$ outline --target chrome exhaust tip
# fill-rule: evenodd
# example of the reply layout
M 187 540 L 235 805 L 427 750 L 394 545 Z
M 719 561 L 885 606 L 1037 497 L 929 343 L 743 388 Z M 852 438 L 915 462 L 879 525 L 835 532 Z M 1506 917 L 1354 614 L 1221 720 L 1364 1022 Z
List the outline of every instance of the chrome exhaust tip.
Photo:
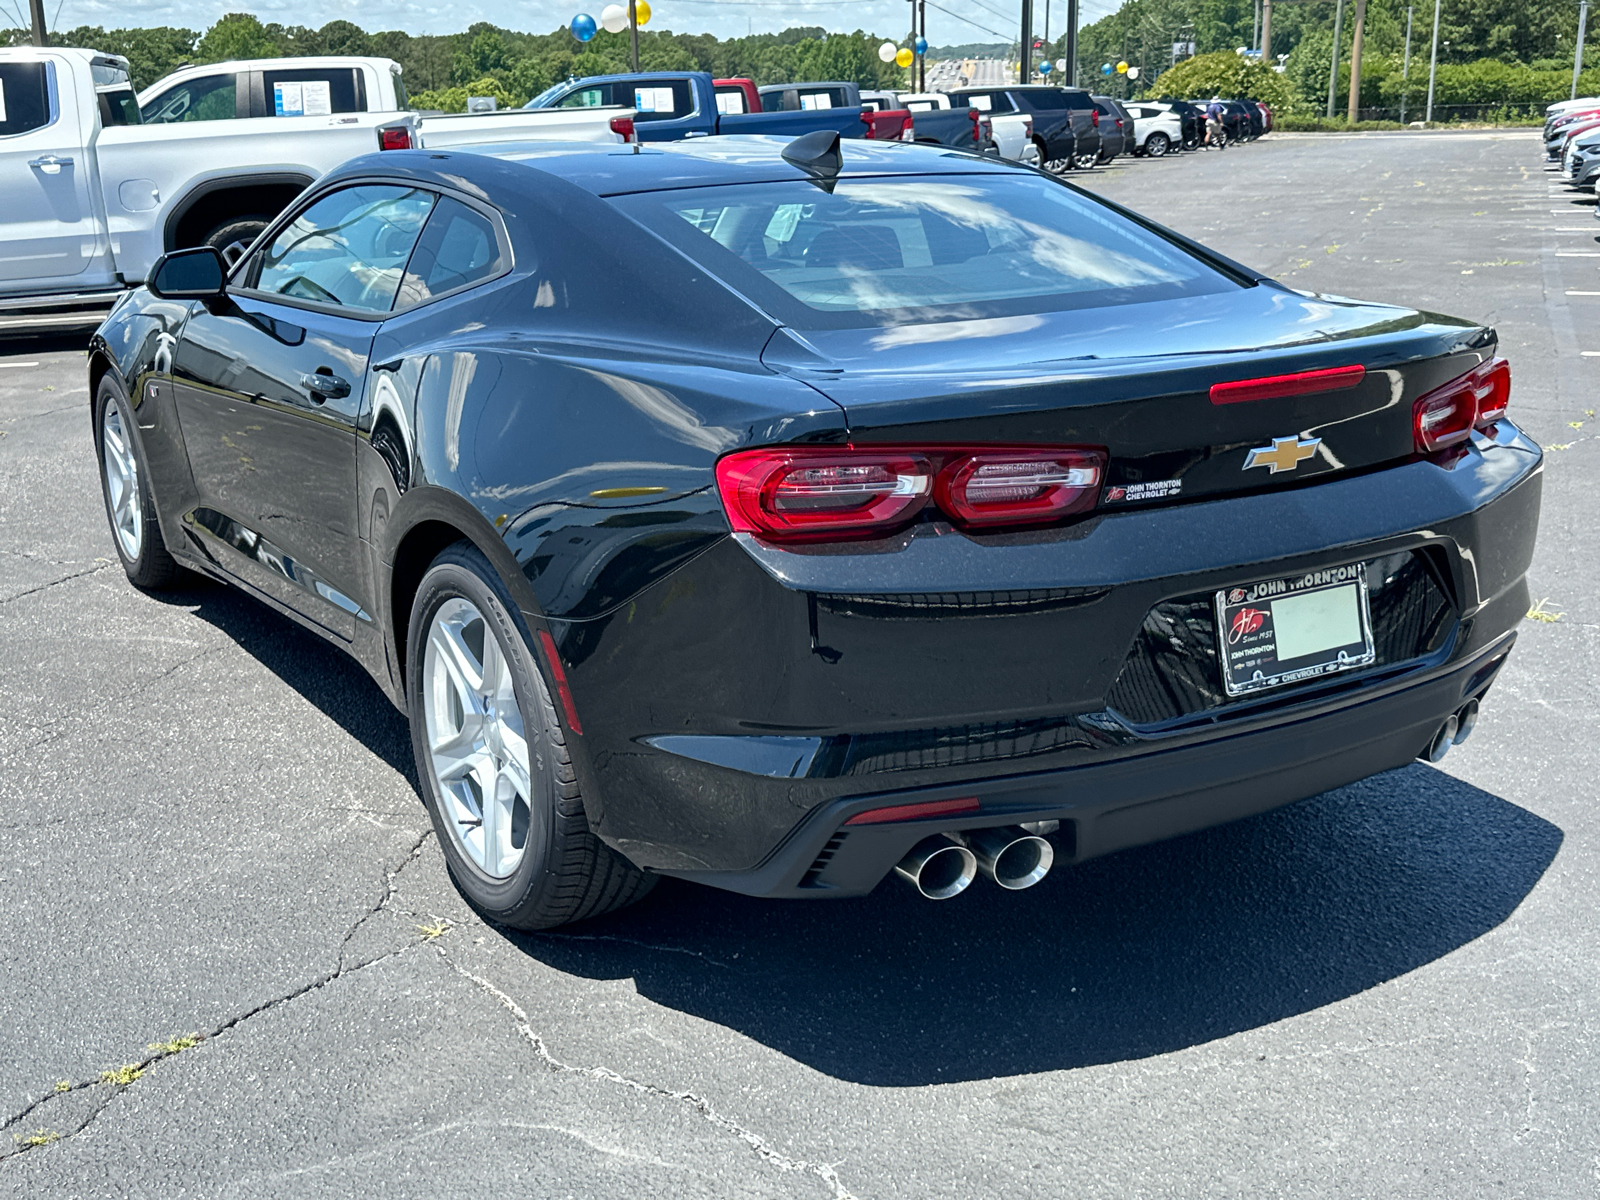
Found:
M 933 836 L 920 841 L 894 868 L 895 873 L 912 885 L 924 897 L 931 900 L 949 899 L 963 892 L 975 879 L 978 867 L 977 859 L 971 850 L 942 836 Z
M 1465 742 L 1474 730 L 1479 714 L 1479 703 L 1478 699 L 1472 699 L 1456 714 L 1457 728 L 1453 738 L 1453 744 L 1459 745 Z
M 1006 890 L 1024 890 L 1042 881 L 1053 866 L 1054 850 L 1050 842 L 1018 825 L 966 831 L 958 835 L 965 846 L 970 848 L 984 874 Z
M 1442 761 L 1457 738 L 1459 725 L 1457 716 L 1452 714 L 1441 726 L 1432 739 L 1422 757 L 1428 762 L 1436 764 Z

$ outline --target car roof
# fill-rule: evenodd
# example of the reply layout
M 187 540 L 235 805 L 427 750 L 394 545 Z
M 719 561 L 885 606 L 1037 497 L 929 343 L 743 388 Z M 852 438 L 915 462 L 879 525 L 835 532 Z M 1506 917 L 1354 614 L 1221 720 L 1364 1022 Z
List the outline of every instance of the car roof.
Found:
M 400 175 L 455 188 L 467 184 L 492 196 L 491 187 L 516 185 L 506 168 L 524 167 L 553 175 L 600 196 L 633 192 L 789 180 L 807 180 L 809 175 L 782 159 L 782 151 L 794 139 L 741 135 L 646 144 L 534 142 L 469 145 L 442 150 L 390 151 L 366 155 L 343 165 L 323 178 L 328 181 L 349 176 Z M 1007 174 L 1023 169 L 1005 161 L 934 145 L 842 139 L 843 177 L 934 174 Z

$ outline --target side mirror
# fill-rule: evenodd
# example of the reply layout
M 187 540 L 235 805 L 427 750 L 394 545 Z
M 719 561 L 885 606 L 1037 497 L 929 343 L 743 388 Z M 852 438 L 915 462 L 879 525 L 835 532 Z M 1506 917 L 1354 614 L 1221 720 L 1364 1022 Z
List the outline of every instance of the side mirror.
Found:
M 220 297 L 224 291 L 226 271 L 220 252 L 211 245 L 169 252 L 158 259 L 147 281 L 147 287 L 151 294 L 160 298 L 180 300 L 207 300 Z

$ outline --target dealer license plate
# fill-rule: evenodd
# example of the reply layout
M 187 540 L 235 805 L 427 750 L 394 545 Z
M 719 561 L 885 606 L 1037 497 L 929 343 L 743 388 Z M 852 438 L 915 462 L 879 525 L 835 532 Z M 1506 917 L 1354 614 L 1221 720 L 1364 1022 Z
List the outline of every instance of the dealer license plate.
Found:
M 1375 659 L 1364 564 L 1354 564 L 1217 591 L 1215 601 L 1224 687 L 1231 697 L 1370 665 Z

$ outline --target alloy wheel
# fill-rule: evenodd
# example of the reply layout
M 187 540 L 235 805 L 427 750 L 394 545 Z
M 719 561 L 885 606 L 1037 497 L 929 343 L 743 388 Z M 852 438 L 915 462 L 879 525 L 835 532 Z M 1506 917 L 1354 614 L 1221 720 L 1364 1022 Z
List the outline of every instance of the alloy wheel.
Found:
M 1090 170 L 1095 166 L 1098 160 L 1098 152 L 1090 152 L 1090 153 L 1074 155 L 1073 164 L 1077 169 L 1084 170 Z
M 514 874 L 527 848 L 532 790 L 527 739 L 510 667 L 492 630 L 475 604 L 457 595 L 445 601 L 433 615 L 427 635 L 423 669 L 424 706 L 429 757 L 447 825 L 463 854 L 487 876 L 501 881 Z
M 1168 152 L 1169 139 L 1162 133 L 1152 133 L 1146 141 L 1146 154 L 1151 157 L 1163 157 Z
M 144 527 L 137 460 L 118 403 L 105 403 L 102 421 L 102 457 L 107 486 L 107 498 L 112 527 L 124 556 L 132 563 L 139 558 Z
M 1073 162 L 1068 158 L 1056 158 L 1046 160 L 1043 165 L 1045 170 L 1054 174 L 1063 174 L 1071 168 Z

